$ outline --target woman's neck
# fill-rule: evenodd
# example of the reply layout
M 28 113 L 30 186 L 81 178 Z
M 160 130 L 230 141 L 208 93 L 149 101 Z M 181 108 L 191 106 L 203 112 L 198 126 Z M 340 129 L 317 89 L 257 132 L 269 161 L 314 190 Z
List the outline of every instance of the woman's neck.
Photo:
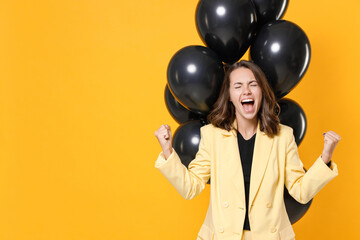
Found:
M 258 119 L 256 118 L 250 120 L 246 119 L 242 119 L 237 117 L 236 119 L 237 121 L 237 128 L 239 132 L 243 137 L 246 140 L 251 138 L 256 132 L 257 131 Z

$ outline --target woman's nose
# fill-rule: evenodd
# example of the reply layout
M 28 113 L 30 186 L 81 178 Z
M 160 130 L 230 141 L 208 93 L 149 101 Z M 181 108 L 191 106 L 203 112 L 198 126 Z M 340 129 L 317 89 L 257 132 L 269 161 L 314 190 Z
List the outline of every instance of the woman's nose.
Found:
M 248 86 L 244 86 L 243 90 L 243 94 L 246 95 L 248 95 L 250 92 L 251 94 L 250 89 Z

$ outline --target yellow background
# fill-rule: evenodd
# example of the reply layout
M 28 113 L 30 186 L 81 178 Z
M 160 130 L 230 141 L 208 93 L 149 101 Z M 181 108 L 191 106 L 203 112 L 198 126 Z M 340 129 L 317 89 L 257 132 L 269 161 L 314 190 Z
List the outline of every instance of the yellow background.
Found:
M 172 55 L 184 46 L 202 43 L 196 32 L 194 16 L 197 1 L 141 0 L 137 1 L 107 0 L 60 0 L 56 1 L 35 0 L 31 1 L 0 1 L 0 240 L 48 240 L 173 239 L 194 239 L 204 219 L 209 199 L 209 186 L 193 201 L 185 201 L 153 166 L 160 149 L 153 132 L 162 124 L 167 123 L 175 130 L 178 126 L 166 109 L 163 96 L 166 79 L 166 69 Z M 285 18 L 297 24 L 306 32 L 312 46 L 312 56 L 309 69 L 300 84 L 287 96 L 299 103 L 307 114 L 308 130 L 299 150 L 304 164 L 307 169 L 321 153 L 323 144 L 322 132 L 333 129 L 343 137 L 333 157 L 339 166 L 339 175 L 316 196 L 308 212 L 294 227 L 298 239 L 355 239 L 359 236 L 360 194 L 359 161 L 360 111 L 359 19 L 360 5 L 359 0 L 339 1 L 335 0 L 325 1 L 302 0 L 290 2 Z

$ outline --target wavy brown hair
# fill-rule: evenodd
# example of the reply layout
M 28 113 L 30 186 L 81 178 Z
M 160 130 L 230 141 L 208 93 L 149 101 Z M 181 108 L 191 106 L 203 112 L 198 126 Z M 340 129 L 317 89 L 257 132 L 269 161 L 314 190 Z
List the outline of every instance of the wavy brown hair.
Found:
M 272 137 L 278 134 L 279 130 L 279 123 L 280 123 L 278 115 L 280 111 L 280 108 L 277 102 L 274 94 L 270 86 L 264 73 L 255 63 L 243 60 L 230 65 L 225 75 L 221 90 L 220 91 L 219 97 L 214 105 L 214 108 L 208 116 L 208 121 L 215 126 L 229 131 L 234 129 L 233 124 L 236 118 L 234 105 L 230 100 L 230 74 L 236 69 L 243 67 L 252 71 L 262 92 L 262 101 L 257 116 L 260 122 L 260 130 L 264 132 L 267 136 Z

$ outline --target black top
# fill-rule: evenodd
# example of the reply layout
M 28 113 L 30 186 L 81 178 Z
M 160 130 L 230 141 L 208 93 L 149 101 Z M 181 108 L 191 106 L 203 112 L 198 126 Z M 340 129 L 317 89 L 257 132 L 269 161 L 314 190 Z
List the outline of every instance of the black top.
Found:
M 245 190 L 246 208 L 246 212 L 244 225 L 243 229 L 246 230 L 250 230 L 250 226 L 248 216 L 249 195 L 250 185 L 250 181 L 252 162 L 254 146 L 255 142 L 256 134 L 253 135 L 250 139 L 246 140 L 242 137 L 242 135 L 238 132 L 237 134 L 238 144 L 240 155 L 241 162 L 243 170 L 244 182 Z
M 238 131 L 237 133 L 237 137 L 240 156 L 242 166 L 243 170 L 244 182 L 245 191 L 246 207 L 246 211 L 244 224 L 243 229 L 246 230 L 250 230 L 250 225 L 248 215 L 249 204 L 250 184 L 251 171 L 254 147 L 256 135 L 255 133 L 250 139 L 246 140 L 243 137 Z M 331 166 L 331 161 L 326 165 L 329 167 Z

